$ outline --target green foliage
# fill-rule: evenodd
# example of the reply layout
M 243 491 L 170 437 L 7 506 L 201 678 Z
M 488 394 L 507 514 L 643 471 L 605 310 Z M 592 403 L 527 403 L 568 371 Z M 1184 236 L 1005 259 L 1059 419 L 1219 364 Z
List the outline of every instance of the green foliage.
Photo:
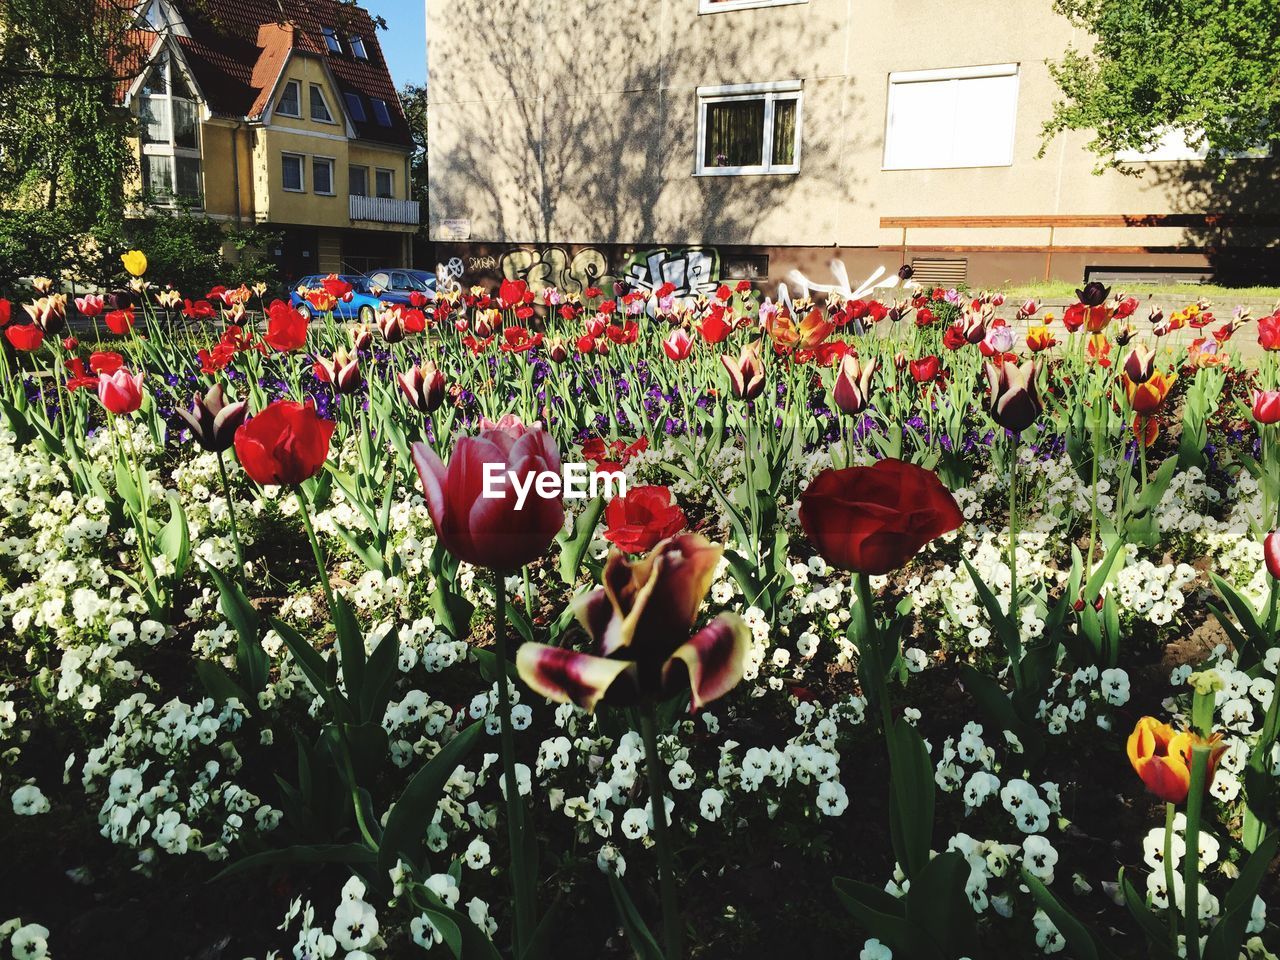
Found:
M 127 221 L 121 235 L 102 238 L 106 244 L 120 251 L 130 248 L 142 249 L 148 257 L 148 278 L 160 283 L 170 284 L 192 297 L 202 296 L 214 283 L 232 287 L 275 278 L 275 264 L 263 253 L 271 238 L 268 232 L 253 228 L 226 229 L 218 222 L 179 208 L 174 211 L 154 211 L 148 218 Z M 119 258 L 113 257 L 107 264 L 119 274 Z M 236 251 L 234 256 L 228 256 L 228 250 Z
M 1170 127 L 1186 132 L 1189 142 L 1225 153 L 1248 150 L 1280 137 L 1280 87 L 1275 80 L 1275 64 L 1280 58 L 1280 6 L 1272 0 L 1239 0 L 1230 4 L 1196 0 L 1055 0 L 1055 9 L 1091 35 L 1089 48 L 1068 48 L 1061 60 L 1048 65 L 1063 95 L 1043 129 L 1045 141 L 1066 130 L 1088 130 L 1095 134 L 1088 147 L 1098 155 L 1097 168 L 1120 167 L 1117 151 L 1149 147 Z
M 102 258 L 99 250 L 84 237 L 67 211 L 21 210 L 0 211 L 0 290 L 14 292 L 19 285 L 20 277 L 45 276 L 56 279 L 68 274 L 74 276 L 95 276 L 101 272 Z

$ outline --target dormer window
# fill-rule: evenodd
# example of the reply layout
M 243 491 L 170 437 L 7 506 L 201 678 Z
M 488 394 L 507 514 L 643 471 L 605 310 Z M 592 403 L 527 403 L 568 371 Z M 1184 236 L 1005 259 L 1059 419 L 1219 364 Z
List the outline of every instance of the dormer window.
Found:
M 202 194 L 198 105 L 190 85 L 170 56 L 166 54 L 155 62 L 145 77 L 138 96 L 139 114 L 142 135 L 141 160 L 144 190 L 159 201 L 181 200 L 199 205 Z
M 366 122 L 367 116 L 361 99 L 358 93 L 349 91 L 344 93 L 344 100 L 348 110 L 352 118 L 355 122 Z
M 341 54 L 343 52 L 341 44 L 335 29 L 330 27 L 323 27 L 323 33 L 328 52 Z
M 391 127 L 392 123 L 388 104 L 385 100 L 371 97 L 370 101 L 375 120 L 380 125 L 386 127 Z
M 300 95 L 300 83 L 296 80 L 288 80 L 285 84 L 277 104 L 277 113 L 282 116 L 297 118 L 301 118 Z
M 359 35 L 351 35 L 348 39 L 348 45 L 352 55 L 359 59 L 367 61 L 369 59 L 363 38 Z
M 333 118 L 328 106 L 321 86 L 317 84 L 310 84 L 310 116 L 312 120 L 325 123 L 334 123 Z

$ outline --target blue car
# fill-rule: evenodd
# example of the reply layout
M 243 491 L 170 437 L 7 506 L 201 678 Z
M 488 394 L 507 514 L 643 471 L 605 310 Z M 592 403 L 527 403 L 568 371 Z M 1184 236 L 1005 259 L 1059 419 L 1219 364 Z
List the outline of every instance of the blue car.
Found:
M 363 323 L 372 324 L 382 301 L 371 293 L 369 279 L 359 275 L 340 275 L 340 279 L 351 285 L 352 295 L 349 301 L 339 301 L 334 308 L 334 317 L 345 320 L 358 320 Z M 290 293 L 290 305 L 311 319 L 321 314 L 305 299 L 304 291 L 321 286 L 327 275 L 313 275 L 302 278 Z
M 436 274 L 427 271 L 403 268 L 380 268 L 367 272 L 367 281 L 381 290 L 381 299 L 387 303 L 409 304 L 412 293 L 418 293 L 431 298 L 436 288 Z

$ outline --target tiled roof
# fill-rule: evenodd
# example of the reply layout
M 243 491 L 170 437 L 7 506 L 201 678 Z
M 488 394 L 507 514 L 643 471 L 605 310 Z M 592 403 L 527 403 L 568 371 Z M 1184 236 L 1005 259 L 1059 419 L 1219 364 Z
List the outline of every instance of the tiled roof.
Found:
M 175 2 L 191 36 L 175 38 L 201 92 L 215 115 L 258 119 L 267 107 L 271 91 L 290 53 L 323 57 L 342 94 L 355 93 L 363 101 L 366 121 L 351 120 L 360 138 L 410 147 L 412 140 L 370 16 L 364 9 L 336 0 L 202 0 L 198 4 Z M 377 123 L 368 99 L 377 98 L 387 102 L 392 123 L 388 128 Z M 360 35 L 369 60 L 361 60 L 347 53 L 347 36 Z M 334 29 L 343 42 L 343 54 L 328 51 L 323 31 L 326 26 Z M 155 35 L 145 31 L 130 31 L 129 43 L 150 47 Z

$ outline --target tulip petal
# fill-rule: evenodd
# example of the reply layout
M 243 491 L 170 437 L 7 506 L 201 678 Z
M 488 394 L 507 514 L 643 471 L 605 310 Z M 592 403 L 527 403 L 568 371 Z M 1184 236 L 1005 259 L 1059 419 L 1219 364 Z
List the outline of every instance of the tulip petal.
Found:
M 558 702 L 571 702 L 588 711 L 593 711 L 601 698 L 620 675 L 634 669 L 634 664 L 625 660 L 616 660 L 590 655 L 559 647 L 536 643 L 525 643 L 517 650 L 516 665 L 520 677 L 535 692 Z
M 698 709 L 729 692 L 742 680 L 744 667 L 750 648 L 750 631 L 743 619 L 735 613 L 725 612 L 718 616 L 674 652 L 663 668 L 663 687 L 669 691 L 682 679 L 681 674 L 687 674 L 690 691 L 691 709 Z
M 437 525 L 441 524 L 445 511 L 445 498 L 444 491 L 446 476 L 446 470 L 441 460 L 427 444 L 420 442 L 412 444 L 412 458 L 420 478 L 430 514 Z

